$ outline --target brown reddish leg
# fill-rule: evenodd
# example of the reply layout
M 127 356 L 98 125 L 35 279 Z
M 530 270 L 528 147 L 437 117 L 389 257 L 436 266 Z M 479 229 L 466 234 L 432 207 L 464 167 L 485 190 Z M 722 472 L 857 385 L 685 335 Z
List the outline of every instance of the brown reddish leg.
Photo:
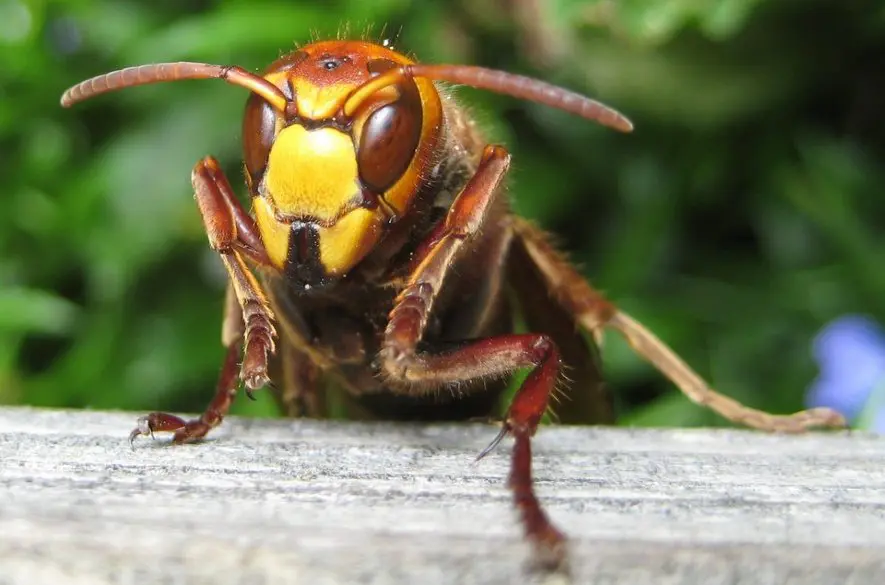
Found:
M 797 433 L 816 427 L 843 428 L 847 423 L 842 415 L 828 408 L 816 408 L 785 415 L 775 415 L 748 407 L 711 389 L 688 365 L 657 337 L 611 303 L 589 284 L 549 243 L 542 232 L 525 220 L 513 217 L 513 226 L 515 234 L 514 245 L 522 247 L 544 276 L 551 294 L 574 316 L 576 321 L 599 339 L 603 329 L 609 327 L 619 332 L 639 354 L 664 374 L 693 402 L 707 407 L 730 421 L 763 431 Z
M 197 202 L 211 247 L 218 252 L 230 278 L 222 337 L 227 353 L 215 396 L 199 419 L 187 421 L 171 414 L 156 412 L 140 419 L 138 427 L 130 434 L 130 441 L 139 435 L 165 431 L 175 432 L 174 442 L 186 442 L 200 439 L 212 428 L 218 425 L 229 409 L 241 379 L 248 393 L 268 383 L 268 356 L 275 351 L 273 315 L 266 297 L 243 257 L 258 265 L 266 266 L 270 265 L 254 221 L 241 206 L 214 157 L 206 157 L 195 166 L 192 173 L 192 182 Z M 237 364 L 242 352 L 243 360 L 237 376 Z
M 508 375 L 520 368 L 531 367 L 532 371 L 516 394 L 506 416 L 503 429 L 488 448 L 478 456 L 483 457 L 509 432 L 515 439 L 509 482 L 527 536 L 535 546 L 537 560 L 547 568 L 563 567 L 565 559 L 565 537 L 549 520 L 534 493 L 532 484 L 530 439 L 537 428 L 559 375 L 559 353 L 554 343 L 544 335 L 508 335 L 480 340 L 454 351 L 436 354 L 419 352 L 417 346 L 421 339 L 436 296 L 450 267 L 454 265 L 468 240 L 479 232 L 493 203 L 501 181 L 509 165 L 510 156 L 503 148 L 490 146 L 485 149 L 477 171 L 454 202 L 443 225 L 431 235 L 427 244 L 423 246 L 407 284 L 397 298 L 390 315 L 381 354 L 383 370 L 395 387 L 401 387 L 403 392 L 424 393 L 457 381 Z
M 204 222 L 211 247 L 218 252 L 227 270 L 237 299 L 242 310 L 245 331 L 244 336 L 245 350 L 240 376 L 249 391 L 260 388 L 268 382 L 267 369 L 268 355 L 275 350 L 274 338 L 276 334 L 273 324 L 274 317 L 268 301 L 257 280 L 247 266 L 243 256 L 249 257 L 254 263 L 267 267 L 270 263 L 253 219 L 243 209 L 214 157 L 206 157 L 195 166 L 191 176 L 196 200 Z
M 137 436 L 159 432 L 174 432 L 173 443 L 182 443 L 191 442 L 202 438 L 213 428 L 219 425 L 229 410 L 239 388 L 239 360 L 243 346 L 242 339 L 227 348 L 226 355 L 218 381 L 215 395 L 200 417 L 187 421 L 169 413 L 155 412 L 138 419 L 138 425 L 129 435 L 131 445 Z
M 178 416 L 162 412 L 155 412 L 138 419 L 138 425 L 130 434 L 130 445 L 140 435 L 152 435 L 156 432 L 174 432 L 173 443 L 183 443 L 195 441 L 203 437 L 213 428 L 219 425 L 227 414 L 240 386 L 239 363 L 243 348 L 244 325 L 242 313 L 232 286 L 228 286 L 226 293 L 222 334 L 222 342 L 226 350 L 224 362 L 217 382 L 215 395 L 199 418 L 186 421 Z
M 288 342 L 281 345 L 278 350 L 282 359 L 277 360 L 279 371 L 273 373 L 272 379 L 281 381 L 273 387 L 275 396 L 284 416 L 293 418 L 305 416 L 315 418 L 321 417 L 326 413 L 324 397 L 318 385 L 320 372 L 319 368 L 311 361 L 309 356 Z

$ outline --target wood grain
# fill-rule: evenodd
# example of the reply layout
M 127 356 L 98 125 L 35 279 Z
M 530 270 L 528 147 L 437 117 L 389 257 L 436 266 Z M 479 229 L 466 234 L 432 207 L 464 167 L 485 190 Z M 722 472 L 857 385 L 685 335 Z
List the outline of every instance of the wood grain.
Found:
M 509 584 L 529 581 L 524 571 L 526 552 L 505 485 L 509 441 L 477 465 L 471 461 L 498 429 L 487 425 L 422 426 L 230 419 L 203 444 L 169 448 L 164 439 L 142 440 L 131 450 L 126 438 L 134 423 L 135 414 L 0 408 L 0 585 L 139 583 L 243 584 Z M 544 427 L 535 439 L 538 493 L 554 520 L 571 536 L 575 583 L 626 584 L 879 584 L 885 582 L 885 438 L 856 433 L 774 436 L 741 431 Z

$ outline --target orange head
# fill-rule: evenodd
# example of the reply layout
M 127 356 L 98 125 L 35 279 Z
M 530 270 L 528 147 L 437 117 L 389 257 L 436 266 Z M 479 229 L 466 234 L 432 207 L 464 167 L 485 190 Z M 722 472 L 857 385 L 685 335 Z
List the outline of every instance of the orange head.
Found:
M 324 278 L 341 277 L 354 267 L 378 242 L 387 226 L 407 212 L 436 149 L 443 128 L 440 98 L 431 80 L 405 77 L 370 94 L 345 112 L 345 104 L 358 88 L 382 73 L 412 62 L 386 47 L 362 42 L 331 41 L 312 44 L 273 63 L 263 76 L 286 96 L 287 104 L 282 112 L 256 94 L 247 103 L 243 126 L 243 140 L 247 181 L 252 192 L 256 219 L 271 260 L 282 270 L 290 262 L 313 263 L 314 271 L 299 267 L 298 274 L 317 273 Z
M 629 121 L 618 112 L 579 94 L 526 77 L 478 67 L 453 65 L 420 65 L 388 47 L 360 41 L 327 41 L 310 44 L 274 62 L 261 77 L 239 68 L 188 62 L 154 64 L 128 68 L 89 79 L 67 90 L 60 100 L 65 107 L 98 94 L 130 86 L 185 79 L 220 78 L 253 91 L 246 106 L 243 124 L 244 163 L 256 221 L 270 261 L 295 285 L 305 289 L 345 276 L 377 245 L 388 227 L 408 213 L 414 199 L 429 176 L 445 130 L 441 102 L 434 81 L 445 81 L 494 91 L 552 106 L 624 131 L 633 129 Z

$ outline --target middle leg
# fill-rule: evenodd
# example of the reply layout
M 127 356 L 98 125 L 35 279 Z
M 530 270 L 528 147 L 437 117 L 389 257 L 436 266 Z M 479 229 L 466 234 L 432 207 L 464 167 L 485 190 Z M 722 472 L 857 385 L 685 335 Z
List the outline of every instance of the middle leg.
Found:
M 174 432 L 172 443 L 186 443 L 201 439 L 212 429 L 220 425 L 223 419 L 228 413 L 240 386 L 239 363 L 243 352 L 245 327 L 241 310 L 233 289 L 229 286 L 226 291 L 224 315 L 222 330 L 222 343 L 225 348 L 225 357 L 216 386 L 215 395 L 198 418 L 187 420 L 166 412 L 153 412 L 138 419 L 137 426 L 130 434 L 130 445 L 134 445 L 134 440 L 140 435 L 152 435 L 156 432 Z

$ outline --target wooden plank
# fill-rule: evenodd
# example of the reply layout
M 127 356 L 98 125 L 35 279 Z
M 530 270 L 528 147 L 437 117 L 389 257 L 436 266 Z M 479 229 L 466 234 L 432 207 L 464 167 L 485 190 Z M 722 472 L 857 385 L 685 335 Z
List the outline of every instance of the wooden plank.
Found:
M 230 419 L 204 444 L 170 448 L 161 440 L 142 440 L 131 451 L 126 439 L 136 417 L 132 414 L 4 408 L 0 418 L 0 585 L 138 583 L 234 583 L 509 584 L 523 581 L 526 552 L 505 485 L 509 442 L 477 465 L 471 459 L 496 433 L 489 425 L 422 426 Z M 535 444 L 538 493 L 554 519 L 571 536 L 575 583 L 636 584 L 820 584 L 885 582 L 885 438 L 856 433 L 773 436 L 743 431 L 549 427 L 540 431 Z

